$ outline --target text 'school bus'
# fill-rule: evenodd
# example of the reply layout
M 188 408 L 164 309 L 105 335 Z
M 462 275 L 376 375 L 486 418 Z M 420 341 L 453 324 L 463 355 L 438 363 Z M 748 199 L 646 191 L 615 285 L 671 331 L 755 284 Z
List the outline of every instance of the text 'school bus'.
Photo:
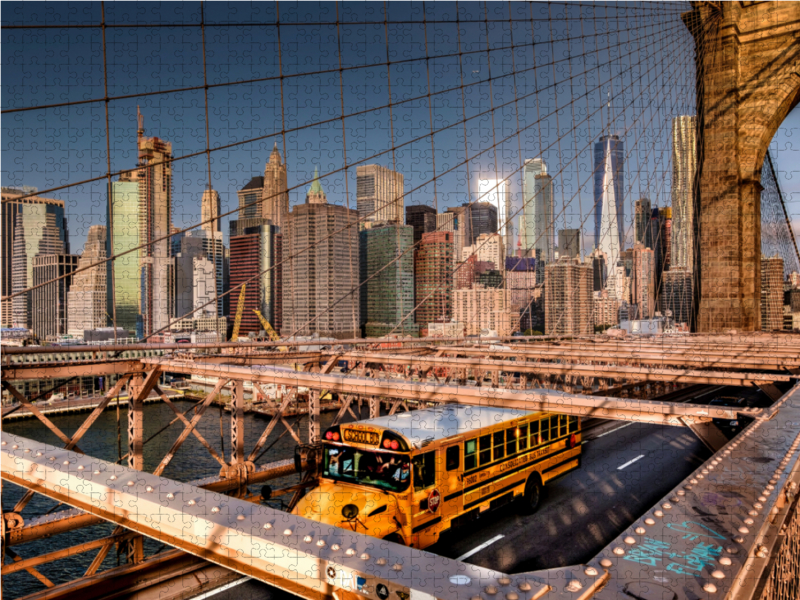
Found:
M 537 507 L 543 485 L 581 465 L 581 435 L 578 417 L 539 412 L 529 413 L 511 409 L 457 405 L 446 405 L 367 420 L 330 428 L 323 435 L 323 461 L 319 486 L 310 491 L 292 511 L 296 515 L 420 548 L 434 544 L 442 531 L 475 518 L 480 513 L 519 498 L 525 512 L 533 512 Z

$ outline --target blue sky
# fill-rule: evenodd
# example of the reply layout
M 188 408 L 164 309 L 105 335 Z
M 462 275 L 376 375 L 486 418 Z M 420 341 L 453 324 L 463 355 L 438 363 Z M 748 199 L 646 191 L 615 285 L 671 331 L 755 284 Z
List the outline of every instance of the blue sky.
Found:
M 571 6 L 496 2 L 454 4 L 389 2 L 387 16 L 380 2 L 338 4 L 328 3 L 207 3 L 205 9 L 210 147 L 238 145 L 212 153 L 211 178 L 225 212 L 237 207 L 236 191 L 261 171 L 275 141 L 288 163 L 290 188 L 310 180 L 316 165 L 321 171 L 329 202 L 355 205 L 355 164 L 394 166 L 406 176 L 406 204 L 436 204 L 440 210 L 477 198 L 478 178 L 510 177 L 515 210 L 521 206 L 521 159 L 543 156 L 555 178 L 557 224 L 592 231 L 591 144 L 609 128 L 625 139 L 627 223 L 635 200 L 644 195 L 663 206 L 669 202 L 669 121 L 675 115 L 695 112 L 691 39 L 678 17 L 684 6 L 673 4 Z M 206 132 L 202 42 L 199 3 L 114 3 L 106 3 L 106 24 L 148 26 L 106 28 L 108 95 L 130 97 L 109 101 L 111 170 L 133 168 L 136 160 L 136 105 L 141 105 L 147 135 L 171 141 L 176 158 L 206 150 Z M 7 25 L 95 25 L 101 22 L 100 3 L 2 3 L 3 109 L 98 99 L 104 96 L 103 37 L 100 28 L 7 29 Z M 42 190 L 105 175 L 107 163 L 104 102 L 3 114 L 2 185 L 33 185 Z M 106 184 L 103 180 L 47 194 L 67 201 L 73 252 L 82 248 L 89 225 L 106 222 Z M 180 227 L 198 222 L 201 193 L 209 177 L 203 154 L 174 163 L 174 224 Z M 781 182 L 800 230 L 800 176 L 788 168 L 796 163 L 800 118 L 795 110 L 773 141 Z M 304 201 L 305 186 L 289 192 L 291 205 Z M 610 128 L 605 99 L 612 93 Z M 178 87 L 200 89 L 165 93 Z M 457 56 L 460 31 L 462 62 Z

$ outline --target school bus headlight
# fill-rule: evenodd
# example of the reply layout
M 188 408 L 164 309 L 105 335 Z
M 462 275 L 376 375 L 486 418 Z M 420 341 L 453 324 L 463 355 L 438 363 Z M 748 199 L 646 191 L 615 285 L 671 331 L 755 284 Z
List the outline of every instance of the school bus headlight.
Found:
M 353 504 L 346 504 L 342 509 L 342 515 L 345 519 L 350 520 L 355 519 L 358 514 L 359 510 L 357 506 Z

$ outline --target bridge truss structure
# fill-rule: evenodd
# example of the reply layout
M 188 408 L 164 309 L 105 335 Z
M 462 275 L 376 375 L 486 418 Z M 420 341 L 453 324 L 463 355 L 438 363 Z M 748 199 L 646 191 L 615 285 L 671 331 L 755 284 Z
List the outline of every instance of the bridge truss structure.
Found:
M 377 589 L 424 598 L 459 599 L 617 598 L 620 592 L 644 598 L 651 590 L 672 591 L 676 598 L 784 598 L 798 574 L 791 533 L 797 531 L 798 456 L 800 412 L 800 341 L 793 335 L 759 334 L 739 340 L 718 336 L 663 337 L 621 345 L 615 338 L 553 339 L 538 343 L 508 339 L 488 343 L 415 341 L 382 350 L 371 339 L 327 351 L 277 352 L 267 343 L 231 355 L 228 348 L 194 350 L 159 348 L 160 356 L 109 362 L 102 347 L 89 348 L 98 358 L 77 361 L 82 371 L 117 375 L 116 383 L 70 438 L 16 388 L 35 369 L 35 377 L 61 377 L 66 365 L 34 362 L 35 348 L 20 348 L 5 355 L 3 386 L 19 403 L 3 411 L 29 410 L 63 442 L 63 448 L 4 433 L 2 444 L 2 478 L 29 491 L 3 518 L 4 549 L 14 562 L 3 566 L 3 575 L 26 570 L 47 586 L 32 598 L 68 598 L 77 593 L 100 598 L 127 582 L 186 586 L 190 573 L 202 574 L 197 592 L 246 576 L 306 598 L 365 597 L 381 600 Z M 302 483 L 276 491 L 297 498 L 314 482 L 314 452 L 298 454 L 297 459 L 259 464 L 258 456 L 282 426 L 305 449 L 319 440 L 321 395 L 338 394 L 336 421 L 366 405 L 371 416 L 449 402 L 553 411 L 581 416 L 585 424 L 607 419 L 690 427 L 713 452 L 713 456 L 584 565 L 526 573 L 501 573 L 304 519 L 264 505 L 252 487 L 303 470 Z M 98 460 L 80 451 L 81 440 L 99 416 L 126 388 L 129 393 L 127 463 Z M 144 471 L 143 401 L 153 392 L 173 410 L 180 435 L 150 474 Z M 673 393 L 700 385 L 758 386 L 776 400 L 771 408 L 751 411 L 668 400 Z M 218 476 L 183 483 L 162 475 L 189 436 L 194 436 L 220 465 Z M 218 381 L 189 415 L 181 412 L 159 386 L 162 373 L 197 375 Z M 112 534 L 38 556 L 18 556 L 12 547 L 103 522 L 115 524 Z M 229 391 L 231 455 L 218 452 L 196 429 L 211 403 L 224 391 Z M 42 564 L 95 550 L 97 555 L 82 578 L 55 586 L 36 568 Z M 251 402 L 267 401 L 273 415 L 251 449 L 244 446 L 245 384 L 253 391 Z M 34 494 L 41 494 L 71 508 L 47 515 L 27 517 L 25 509 Z M 750 417 L 754 421 L 731 441 L 721 436 L 711 420 Z M 297 431 L 286 419 L 287 410 L 303 395 L 308 411 L 308 431 Z M 124 548 L 127 563 L 101 572 L 99 568 L 113 547 Z M 739 501 L 737 509 L 709 507 L 708 497 L 734 493 Z M 145 554 L 144 536 L 171 548 L 154 554 Z M 678 555 L 699 568 L 691 572 L 666 558 Z M 280 399 L 268 399 L 266 385 L 285 390 Z M 358 591 L 353 583 L 362 579 L 370 583 Z

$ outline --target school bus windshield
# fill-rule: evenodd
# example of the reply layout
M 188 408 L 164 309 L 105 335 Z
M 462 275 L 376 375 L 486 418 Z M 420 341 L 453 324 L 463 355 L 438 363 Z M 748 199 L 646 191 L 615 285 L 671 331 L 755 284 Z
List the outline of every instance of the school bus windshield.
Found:
M 406 455 L 384 452 L 376 452 L 348 447 L 337 447 L 325 446 L 323 476 L 345 482 L 371 486 L 394 492 L 401 492 L 407 489 L 411 480 L 409 459 Z

